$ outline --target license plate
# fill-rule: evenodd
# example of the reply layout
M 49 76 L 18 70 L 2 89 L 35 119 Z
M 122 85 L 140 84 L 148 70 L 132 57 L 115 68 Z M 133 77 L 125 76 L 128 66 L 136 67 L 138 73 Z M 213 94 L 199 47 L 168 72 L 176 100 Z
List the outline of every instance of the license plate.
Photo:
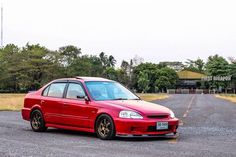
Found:
M 167 130 L 168 128 L 168 122 L 157 122 L 156 129 L 159 130 Z

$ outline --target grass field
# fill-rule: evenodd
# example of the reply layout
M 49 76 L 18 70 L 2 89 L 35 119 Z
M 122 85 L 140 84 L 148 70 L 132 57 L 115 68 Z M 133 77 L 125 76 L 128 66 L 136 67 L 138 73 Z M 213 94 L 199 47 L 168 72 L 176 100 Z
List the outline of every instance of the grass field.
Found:
M 0 110 L 9 111 L 20 111 L 22 109 L 23 105 L 24 98 L 25 94 L 0 94 Z M 160 99 L 164 99 L 168 97 L 168 95 L 166 94 L 138 94 L 143 100 L 150 101 Z
M 147 93 L 143 94 L 139 93 L 140 94 L 136 94 L 143 100 L 148 101 L 158 100 L 161 99 L 165 99 L 169 97 L 169 95 L 167 94 L 159 94 Z
M 216 94 L 218 95 L 214 95 L 218 98 L 219 98 L 231 101 L 232 102 L 236 103 L 236 94 Z
M 23 108 L 23 103 L 25 94 L 0 94 L 0 110 L 11 111 L 17 111 L 21 110 L 22 106 Z

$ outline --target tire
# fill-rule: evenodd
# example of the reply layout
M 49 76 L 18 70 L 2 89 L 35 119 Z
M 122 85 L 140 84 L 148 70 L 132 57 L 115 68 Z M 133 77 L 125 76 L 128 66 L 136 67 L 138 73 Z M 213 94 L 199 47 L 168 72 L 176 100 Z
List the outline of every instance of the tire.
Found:
M 96 129 L 96 133 L 99 138 L 103 140 L 109 140 L 114 138 L 116 133 L 115 126 L 113 121 L 111 117 L 106 114 L 103 114 L 99 116 L 96 122 L 95 129 Z
M 32 114 L 31 112 L 30 122 L 32 130 L 36 132 L 43 132 L 47 130 L 47 127 L 45 126 L 45 122 L 42 114 L 41 111 L 36 109 L 37 110 L 33 110 Z

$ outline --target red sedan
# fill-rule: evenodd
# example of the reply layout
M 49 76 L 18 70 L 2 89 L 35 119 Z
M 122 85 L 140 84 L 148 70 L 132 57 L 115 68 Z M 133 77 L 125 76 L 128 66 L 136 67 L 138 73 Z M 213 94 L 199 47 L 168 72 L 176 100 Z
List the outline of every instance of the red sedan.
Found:
M 33 131 L 40 132 L 45 131 L 49 127 L 76 130 L 96 133 L 99 138 L 104 139 L 111 139 L 116 135 L 120 136 L 135 135 L 141 136 L 142 135 L 161 135 L 173 133 L 175 134 L 177 131 L 179 121 L 171 110 L 162 106 L 144 101 L 120 84 L 114 81 L 106 79 L 93 77 L 78 77 L 74 78 L 69 78 L 54 80 L 37 91 L 27 94 L 24 101 L 24 107 L 22 110 L 23 119 L 30 121 Z

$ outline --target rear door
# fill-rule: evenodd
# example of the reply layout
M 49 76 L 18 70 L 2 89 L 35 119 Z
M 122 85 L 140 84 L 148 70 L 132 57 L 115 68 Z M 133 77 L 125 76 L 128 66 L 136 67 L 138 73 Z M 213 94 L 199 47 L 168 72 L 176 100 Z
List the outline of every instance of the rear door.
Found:
M 44 113 L 44 116 L 46 123 L 61 124 L 62 124 L 62 115 L 61 117 L 62 112 L 62 108 L 63 104 L 62 100 L 65 90 L 65 88 L 67 84 L 67 82 L 57 82 L 50 84 L 43 92 L 41 102 L 41 106 Z

